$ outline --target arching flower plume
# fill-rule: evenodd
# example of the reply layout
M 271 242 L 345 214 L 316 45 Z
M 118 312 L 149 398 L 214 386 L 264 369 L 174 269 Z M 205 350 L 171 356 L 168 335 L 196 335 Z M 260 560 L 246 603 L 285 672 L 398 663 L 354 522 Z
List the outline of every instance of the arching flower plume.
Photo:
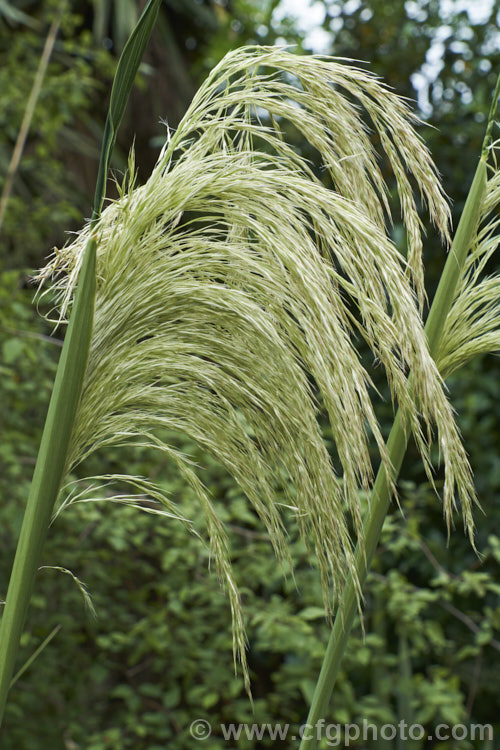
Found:
M 249 47 L 229 53 L 200 88 L 177 130 L 171 134 L 147 183 L 136 188 L 132 158 L 128 185 L 106 209 L 94 230 L 98 238 L 95 318 L 88 365 L 67 467 L 69 471 L 102 446 L 140 443 L 164 452 L 167 467 L 179 471 L 200 501 L 219 574 L 227 584 L 233 613 L 235 648 L 246 670 L 241 603 L 231 569 L 229 539 L 192 461 L 162 437 L 173 430 L 188 436 L 232 474 L 265 525 L 278 557 L 288 559 L 282 505 L 295 509 L 301 533 L 318 557 L 326 605 L 330 608 L 355 566 L 349 524 L 361 536 L 360 491 L 369 491 L 373 479 L 368 440 L 374 439 L 388 471 L 389 461 L 371 401 L 370 381 L 352 341 L 360 332 L 383 367 L 407 429 L 412 430 L 429 473 L 431 435 L 436 433 L 445 468 L 444 509 L 448 522 L 458 494 L 469 531 L 474 495 L 469 467 L 440 376 L 428 350 L 419 306 L 424 297 L 420 223 L 413 192 L 415 186 L 445 241 L 448 237 L 448 210 L 432 160 L 412 126 L 414 119 L 404 102 L 370 74 L 338 59 L 295 55 L 283 49 Z M 40 276 L 52 278 L 62 320 L 68 316 L 89 231 L 88 226 L 70 245 L 59 251 Z M 388 158 L 396 179 L 408 243 L 408 260 L 401 256 L 386 230 L 390 221 L 387 192 L 370 135 L 370 127 Z M 318 151 L 333 188 L 328 188 L 285 138 L 291 125 Z M 319 395 L 329 417 L 342 474 L 336 475 L 318 425 Z M 184 514 L 152 483 L 150 493 L 174 515 Z M 131 486 L 148 492 L 148 479 L 130 477 Z
M 447 318 L 437 359 L 440 371 L 445 378 L 475 356 L 500 351 L 500 273 L 488 273 L 488 265 L 500 246 L 500 170 L 491 168 L 481 206 L 480 220 L 476 238 L 463 270 L 461 279 L 456 291 L 454 303 Z

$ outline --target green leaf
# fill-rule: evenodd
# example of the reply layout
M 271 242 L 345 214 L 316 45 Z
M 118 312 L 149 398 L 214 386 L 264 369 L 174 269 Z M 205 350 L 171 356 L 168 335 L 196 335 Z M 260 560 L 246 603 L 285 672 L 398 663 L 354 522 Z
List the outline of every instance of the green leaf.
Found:
M 123 116 L 139 65 L 143 56 L 145 48 L 155 24 L 161 0 L 149 0 L 135 28 L 125 46 L 119 61 L 111 93 L 109 109 L 106 121 L 104 133 L 94 201 L 93 221 L 97 220 L 100 214 L 105 195 L 106 181 L 111 155 L 116 138 L 116 134 Z
M 305 620 L 313 620 L 327 617 L 326 616 L 325 609 L 320 607 L 311 606 L 302 610 L 299 614 L 300 617 Z
M 12 364 L 23 351 L 24 347 L 23 342 L 19 339 L 11 338 L 13 339 L 8 339 L 2 344 L 2 348 L 3 360 L 5 364 Z

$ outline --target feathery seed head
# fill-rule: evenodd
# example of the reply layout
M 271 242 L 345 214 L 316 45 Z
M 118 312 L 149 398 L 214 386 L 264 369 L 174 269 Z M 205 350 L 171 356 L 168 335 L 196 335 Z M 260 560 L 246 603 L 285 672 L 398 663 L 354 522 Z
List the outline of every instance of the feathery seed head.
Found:
M 205 516 L 218 573 L 227 583 L 233 615 L 236 648 L 246 673 L 241 605 L 231 568 L 228 538 L 207 491 L 188 458 L 162 439 L 166 430 L 185 433 L 232 474 L 265 524 L 278 557 L 287 559 L 285 531 L 275 488 L 296 511 L 301 534 L 315 548 L 328 608 L 355 567 L 345 508 L 349 509 L 356 533 L 361 535 L 360 490 L 368 490 L 373 476 L 368 447 L 368 430 L 374 436 L 388 473 L 391 467 L 370 398 L 370 382 L 353 343 L 353 330 L 360 332 L 382 364 L 408 430 L 412 429 L 429 472 L 430 430 L 436 426 L 446 470 L 445 513 L 450 518 L 458 488 L 468 528 L 473 491 L 468 465 L 437 368 L 430 356 L 416 299 L 423 296 L 420 223 L 409 177 L 414 180 L 443 236 L 448 235 L 448 211 L 433 163 L 415 131 L 406 104 L 370 74 L 338 60 L 314 56 L 300 57 L 282 49 L 249 47 L 229 53 L 200 88 L 179 127 L 170 135 L 154 171 L 144 186 L 134 187 L 133 162 L 129 178 L 131 187 L 105 209 L 93 230 L 98 238 L 95 320 L 86 378 L 70 452 L 69 470 L 101 446 L 137 442 L 160 449 L 197 495 Z M 386 189 L 361 109 L 366 113 L 395 172 L 408 239 L 408 260 L 403 259 L 385 231 L 389 213 Z M 40 273 L 55 278 L 61 317 L 67 317 L 89 231 L 89 226 Z M 328 190 L 306 161 L 285 140 L 288 123 L 294 126 L 319 153 L 334 188 Z M 342 470 L 342 483 L 335 474 L 317 422 L 318 403 L 311 376 L 327 410 Z M 155 485 L 151 490 L 173 515 L 183 516 Z
M 497 251 L 500 244 L 500 171 L 492 168 L 484 193 L 476 237 L 463 269 L 462 277 L 456 291 L 454 303 L 447 318 L 437 359 L 439 369 L 445 378 L 475 356 L 500 351 L 500 273 L 485 274 L 489 261 Z

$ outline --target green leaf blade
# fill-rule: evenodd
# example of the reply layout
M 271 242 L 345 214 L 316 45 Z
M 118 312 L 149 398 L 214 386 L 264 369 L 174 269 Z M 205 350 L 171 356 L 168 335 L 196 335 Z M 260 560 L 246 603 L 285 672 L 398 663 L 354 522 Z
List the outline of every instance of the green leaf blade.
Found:
M 117 133 L 144 51 L 155 24 L 161 0 L 149 0 L 135 28 L 127 42 L 120 58 L 112 88 L 109 107 L 102 144 L 101 156 L 94 200 L 93 223 L 97 220 L 101 211 L 105 195 L 106 180 L 109 164 Z
M 17 653 L 18 644 L 24 623 L 34 581 L 54 504 L 65 469 L 67 452 L 84 377 L 92 330 L 95 292 L 95 273 L 96 241 L 92 238 L 88 244 L 73 309 L 60 359 L 29 496 L 26 511 L 18 544 L 0 629 L 0 715 L 4 708 Z

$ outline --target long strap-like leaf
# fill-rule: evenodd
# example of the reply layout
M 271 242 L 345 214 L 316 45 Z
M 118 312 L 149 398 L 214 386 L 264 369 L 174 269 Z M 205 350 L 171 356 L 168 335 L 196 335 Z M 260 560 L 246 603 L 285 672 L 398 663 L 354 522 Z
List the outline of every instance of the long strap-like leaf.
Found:
M 111 154 L 115 143 L 117 131 L 121 122 L 133 83 L 147 43 L 155 24 L 161 0 L 149 0 L 138 22 L 124 48 L 119 61 L 111 92 L 109 108 L 104 131 L 94 202 L 93 223 L 99 218 L 104 199 L 107 175 Z
M 93 324 L 95 289 L 96 239 L 92 236 L 86 248 L 73 307 L 59 363 L 25 514 L 19 539 L 0 628 L 0 723 L 2 718 L 24 623 L 34 581 L 51 516 L 65 470 L 67 453 L 84 378 Z M 145 48 L 155 23 L 161 0 L 149 0 L 121 55 L 113 85 L 101 152 L 92 219 L 93 224 L 98 220 L 104 200 L 107 174 L 117 131 Z

